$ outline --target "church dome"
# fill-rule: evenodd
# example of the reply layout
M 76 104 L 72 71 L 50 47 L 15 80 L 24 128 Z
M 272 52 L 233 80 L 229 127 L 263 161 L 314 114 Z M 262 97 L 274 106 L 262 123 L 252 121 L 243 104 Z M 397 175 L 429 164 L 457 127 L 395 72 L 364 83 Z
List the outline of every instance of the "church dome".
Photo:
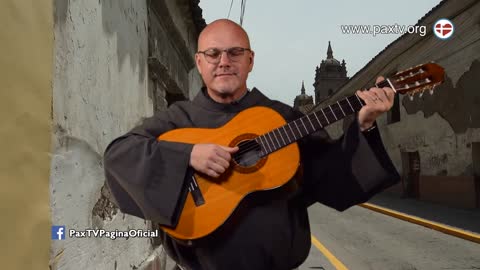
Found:
M 332 65 L 337 66 L 341 66 L 341 63 L 336 59 L 332 57 L 333 58 L 328 58 L 325 60 L 324 61 L 325 65 L 332 66 Z
M 305 91 L 304 83 L 302 80 L 302 83 L 301 94 L 296 96 L 294 102 L 294 108 L 297 108 L 304 105 L 309 104 L 313 104 L 313 97 L 306 94 Z

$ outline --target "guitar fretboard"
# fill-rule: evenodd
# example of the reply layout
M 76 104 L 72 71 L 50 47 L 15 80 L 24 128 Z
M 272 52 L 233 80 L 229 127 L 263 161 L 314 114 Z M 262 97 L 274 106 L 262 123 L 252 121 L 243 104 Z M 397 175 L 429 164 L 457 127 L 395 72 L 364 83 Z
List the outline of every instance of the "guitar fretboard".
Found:
M 304 116 L 262 135 L 258 136 L 255 140 L 261 147 L 261 156 L 267 155 L 302 138 L 323 128 L 346 117 L 347 116 L 359 111 L 365 105 L 364 101 L 355 94 L 310 114 Z M 377 84 L 378 87 L 385 87 L 390 84 L 385 80 Z

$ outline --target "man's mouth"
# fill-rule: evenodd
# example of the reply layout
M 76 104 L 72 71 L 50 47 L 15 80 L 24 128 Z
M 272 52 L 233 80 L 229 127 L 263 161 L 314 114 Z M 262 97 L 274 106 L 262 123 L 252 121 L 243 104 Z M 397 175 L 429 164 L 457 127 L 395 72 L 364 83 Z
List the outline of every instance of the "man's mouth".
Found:
M 235 75 L 235 73 L 221 73 L 219 74 L 215 74 L 215 77 L 218 77 L 231 76 Z

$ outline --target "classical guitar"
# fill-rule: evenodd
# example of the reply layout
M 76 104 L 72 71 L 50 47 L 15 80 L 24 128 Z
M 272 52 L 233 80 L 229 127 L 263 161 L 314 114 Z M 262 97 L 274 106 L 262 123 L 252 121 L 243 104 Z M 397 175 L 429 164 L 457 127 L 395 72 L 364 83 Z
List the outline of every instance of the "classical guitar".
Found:
M 182 210 L 176 227 L 161 226 L 163 230 L 173 237 L 182 240 L 195 240 L 209 235 L 225 223 L 246 196 L 252 193 L 257 193 L 282 187 L 295 175 L 300 162 L 299 149 L 296 141 L 337 121 L 360 110 L 366 104 L 355 94 L 317 111 L 287 123 L 282 116 L 272 109 L 264 107 L 253 107 L 242 111 L 222 127 L 212 129 L 200 128 L 183 128 L 170 131 L 159 136 L 158 140 L 181 142 L 193 144 L 204 143 L 215 143 L 220 145 L 239 146 L 239 151 L 232 155 L 231 167 L 218 179 L 212 179 L 204 174 L 194 173 L 189 184 L 189 192 Z M 428 63 L 399 72 L 376 85 L 380 87 L 391 87 L 396 93 L 413 95 L 428 90 L 433 94 L 433 88 L 444 81 L 444 71 L 442 67 L 434 63 Z

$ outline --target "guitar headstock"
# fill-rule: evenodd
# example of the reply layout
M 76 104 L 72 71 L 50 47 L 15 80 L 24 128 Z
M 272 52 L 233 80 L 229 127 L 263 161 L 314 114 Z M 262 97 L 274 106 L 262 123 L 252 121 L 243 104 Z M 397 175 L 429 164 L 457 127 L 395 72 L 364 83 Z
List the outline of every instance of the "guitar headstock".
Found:
M 415 93 L 420 93 L 420 97 L 423 95 L 424 91 L 429 90 L 432 95 L 435 87 L 440 84 L 444 82 L 444 69 L 439 65 L 432 62 L 416 66 L 403 71 L 397 72 L 396 74 L 389 78 L 390 82 L 398 93 L 405 94 L 409 94 L 412 100 Z

